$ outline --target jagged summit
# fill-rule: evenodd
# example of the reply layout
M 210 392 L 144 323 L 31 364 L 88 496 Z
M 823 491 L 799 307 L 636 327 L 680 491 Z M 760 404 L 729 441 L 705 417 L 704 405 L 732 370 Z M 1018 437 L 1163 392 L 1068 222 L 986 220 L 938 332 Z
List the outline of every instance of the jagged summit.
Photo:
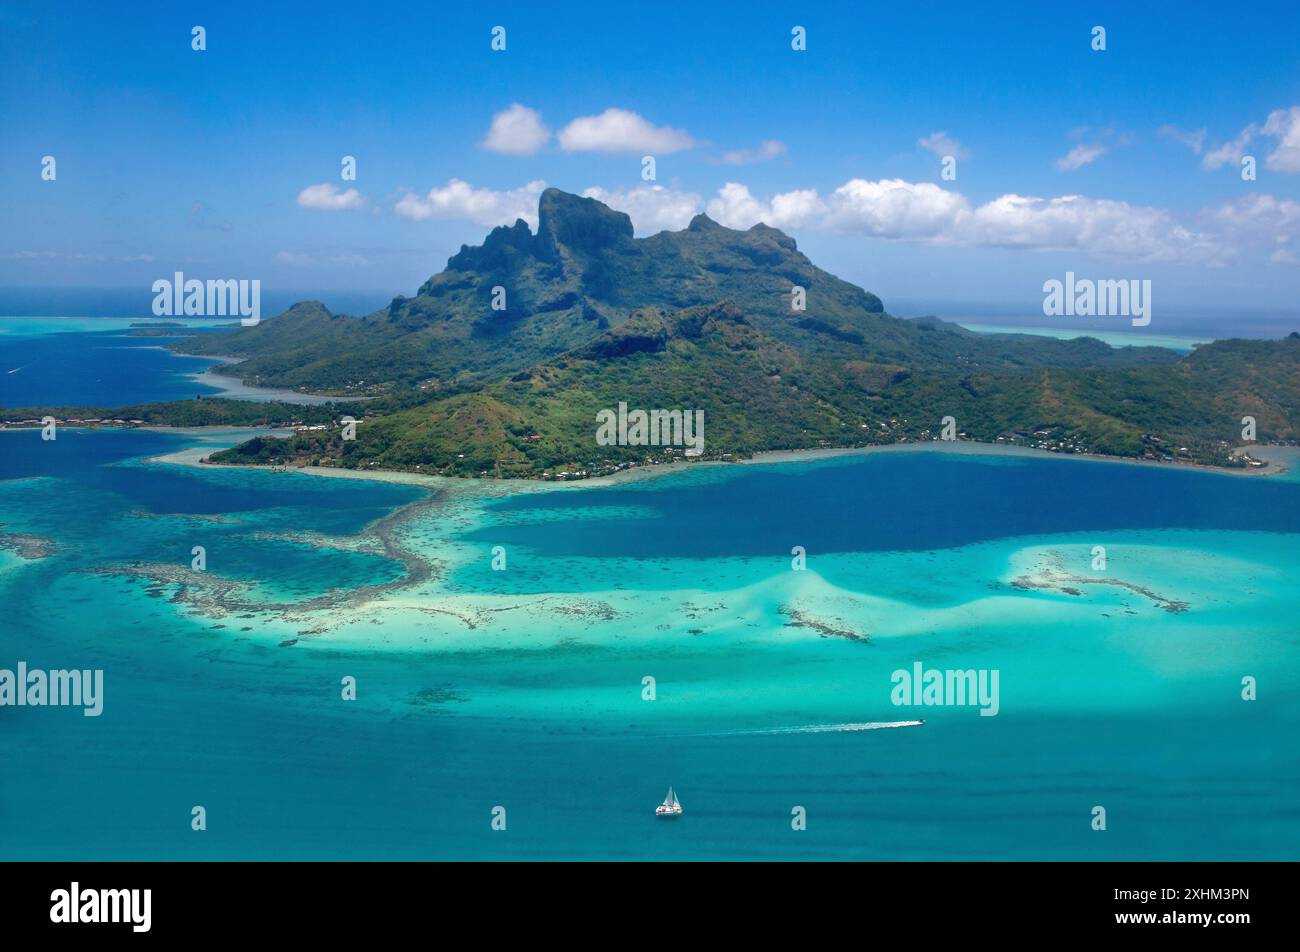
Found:
M 568 256 L 595 256 L 607 254 L 639 254 L 641 242 L 653 241 L 659 244 L 687 241 L 693 236 L 708 236 L 738 244 L 766 239 L 789 251 L 798 251 L 794 239 L 778 230 L 760 222 L 746 231 L 724 227 L 704 213 L 696 215 L 685 229 L 676 232 L 666 231 L 644 239 L 635 239 L 632 221 L 627 214 L 613 209 L 596 199 L 577 195 L 553 187 L 545 190 L 539 198 L 538 229 L 535 235 L 524 220 L 519 219 L 511 226 L 499 226 L 493 229 L 480 246 L 462 245 L 460 252 L 448 259 L 448 271 L 481 270 L 500 266 L 516 254 L 524 254 L 549 262 L 557 262 Z M 433 288 L 431 278 L 419 293 Z
M 627 213 L 615 211 L 597 200 L 567 193 L 555 188 L 547 188 L 539 199 L 539 223 L 537 242 L 539 254 L 557 256 L 565 249 L 594 254 L 613 249 L 633 241 L 633 224 Z
M 687 227 L 687 231 L 698 232 L 720 229 L 723 227 L 704 213 L 699 213 L 693 217 Z

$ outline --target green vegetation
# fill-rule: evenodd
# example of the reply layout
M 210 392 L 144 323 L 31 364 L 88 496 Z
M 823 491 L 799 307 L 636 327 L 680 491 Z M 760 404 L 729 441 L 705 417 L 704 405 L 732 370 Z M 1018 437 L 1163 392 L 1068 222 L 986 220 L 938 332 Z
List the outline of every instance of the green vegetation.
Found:
M 523 222 L 493 230 L 481 247 L 464 247 L 414 295 L 366 317 L 334 315 L 318 302 L 302 303 L 259 325 L 176 343 L 179 351 L 237 356 L 242 362 L 222 369 L 250 383 L 369 399 L 317 408 L 209 399 L 105 411 L 48 411 L 55 416 L 109 416 L 176 425 L 293 422 L 320 427 L 285 440 L 257 438 L 212 458 L 225 463 L 278 463 L 383 468 L 458 475 L 571 477 L 607 472 L 627 465 L 683 458 L 682 447 L 598 446 L 596 413 L 617 408 L 704 411 L 704 458 L 736 458 L 762 450 L 853 446 L 937 438 L 945 415 L 964 438 L 1041 446 L 1049 449 L 1240 465 L 1231 458 L 1244 414 L 1256 417 L 1260 441 L 1300 441 L 1300 335 L 1281 341 L 1220 341 L 1185 357 L 1154 347 L 1113 348 L 1093 338 L 1062 340 L 1019 334 L 982 335 L 934 318 L 903 320 L 886 315 L 878 298 L 813 266 L 787 235 L 761 224 L 741 233 L 698 215 L 685 230 L 635 240 L 629 218 L 597 202 L 550 189 L 541 198 L 537 234 Z M 363 417 L 354 440 L 342 440 L 340 416 Z M 791 308 L 794 287 L 806 289 L 806 309 Z M 493 288 L 505 289 L 506 309 L 492 309 Z
M 1261 440 L 1300 440 L 1300 379 L 1278 383 L 1300 370 L 1300 340 L 1220 342 L 1171 365 L 1112 369 L 1056 368 L 956 375 L 867 362 L 810 358 L 757 330 L 734 304 L 726 303 L 668 314 L 647 309 L 584 347 L 472 393 L 457 394 L 374 419 L 359 426 L 356 440 L 344 442 L 337 430 L 298 435 L 288 441 L 264 440 L 213 457 L 221 462 L 310 462 L 317 465 L 382 468 L 467 476 L 583 476 L 609 472 L 629 464 L 682 459 L 682 449 L 596 445 L 597 412 L 625 403 L 631 408 L 704 410 L 705 458 L 741 457 L 760 450 L 857 446 L 938 438 L 941 416 L 952 415 L 963 438 L 1037 446 L 1059 450 L 1237 465 L 1229 456 L 1240 432 L 1241 407 L 1256 407 Z

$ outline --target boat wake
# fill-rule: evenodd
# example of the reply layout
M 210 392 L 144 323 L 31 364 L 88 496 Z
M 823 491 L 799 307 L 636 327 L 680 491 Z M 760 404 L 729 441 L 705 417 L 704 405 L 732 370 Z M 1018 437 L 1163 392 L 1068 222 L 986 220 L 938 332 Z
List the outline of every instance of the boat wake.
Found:
M 882 722 L 863 722 L 822 725 L 812 725 L 763 729 L 735 730 L 706 734 L 701 736 L 775 735 L 835 732 L 851 732 L 921 726 L 925 723 L 922 719 L 908 721 Z

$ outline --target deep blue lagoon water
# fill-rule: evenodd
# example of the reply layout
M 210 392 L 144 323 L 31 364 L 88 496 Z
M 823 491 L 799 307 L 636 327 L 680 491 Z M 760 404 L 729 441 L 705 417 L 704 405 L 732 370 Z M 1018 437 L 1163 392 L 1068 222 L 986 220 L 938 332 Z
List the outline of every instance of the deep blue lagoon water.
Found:
M 950 548 L 1004 537 L 1119 529 L 1210 529 L 1300 532 L 1300 495 L 1287 483 L 1232 475 L 1049 457 L 963 456 L 924 451 L 829 458 L 810 469 L 806 464 L 756 466 L 739 477 L 734 468 L 694 467 L 672 477 L 593 492 L 512 495 L 490 506 L 504 524 L 480 529 L 470 538 L 523 545 L 549 556 L 588 553 L 634 558 L 700 558 L 741 555 L 781 555 L 798 543 L 811 553 L 926 550 Z M 620 518 L 601 518 L 609 510 Z
M 51 406 L 115 407 L 217 394 L 221 390 L 190 378 L 218 362 L 213 359 L 175 355 L 165 348 L 179 337 L 133 337 L 129 324 L 157 323 L 157 319 L 143 318 L 138 320 L 58 318 L 34 319 L 0 318 L 0 408 Z M 224 332 L 213 327 L 199 325 L 183 328 L 186 336 Z

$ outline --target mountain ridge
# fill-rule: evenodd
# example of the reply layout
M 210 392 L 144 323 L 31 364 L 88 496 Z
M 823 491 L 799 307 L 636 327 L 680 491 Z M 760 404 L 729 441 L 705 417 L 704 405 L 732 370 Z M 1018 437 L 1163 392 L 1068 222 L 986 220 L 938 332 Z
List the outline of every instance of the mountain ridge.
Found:
M 480 246 L 463 245 L 443 270 L 423 283 L 413 297 L 396 296 L 388 307 L 361 318 L 341 318 L 318 304 L 299 304 L 285 313 L 295 318 L 292 331 L 277 332 L 278 317 L 214 340 L 176 344 L 177 351 L 245 358 L 222 370 L 254 385 L 301 388 L 348 397 L 389 393 L 409 386 L 433 393 L 456 393 L 569 351 L 626 320 L 637 307 L 680 309 L 727 300 L 737 303 L 761 330 L 817 356 L 918 362 L 931 369 L 1061 364 L 1072 344 L 990 339 L 946 322 L 910 322 L 887 316 L 880 298 L 815 266 L 782 231 L 761 224 L 744 231 L 729 229 L 699 214 L 685 229 L 635 239 L 630 218 L 594 200 L 548 188 L 539 199 L 539 226 L 536 234 L 522 221 L 492 229 Z M 1171 361 L 1170 353 L 1153 347 L 1125 353 L 1106 348 L 1090 350 L 1087 360 L 1103 364 Z M 806 290 L 806 307 L 798 312 L 790 306 L 795 285 Z M 494 288 L 504 294 L 504 310 L 493 310 Z

